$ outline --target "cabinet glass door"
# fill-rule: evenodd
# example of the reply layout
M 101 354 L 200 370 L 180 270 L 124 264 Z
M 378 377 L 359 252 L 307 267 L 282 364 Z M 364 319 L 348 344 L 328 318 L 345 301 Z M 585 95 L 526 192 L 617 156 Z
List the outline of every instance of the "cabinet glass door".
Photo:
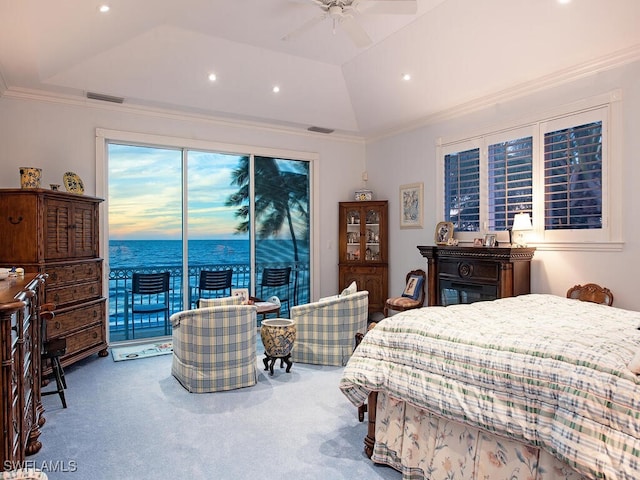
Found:
M 364 261 L 379 262 L 381 254 L 380 251 L 380 238 L 381 234 L 380 229 L 380 214 L 378 209 L 367 209 L 365 219 L 366 219 L 365 240 L 365 250 Z
M 359 261 L 361 257 L 360 213 L 359 209 L 352 209 L 347 211 L 346 220 L 347 223 L 346 228 L 347 235 L 346 242 L 347 246 L 346 251 L 346 260 L 351 261 Z

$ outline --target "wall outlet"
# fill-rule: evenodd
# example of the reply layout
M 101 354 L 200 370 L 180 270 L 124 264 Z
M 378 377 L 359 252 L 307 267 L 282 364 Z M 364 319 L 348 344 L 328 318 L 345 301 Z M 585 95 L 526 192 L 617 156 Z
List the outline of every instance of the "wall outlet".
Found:
M 362 180 L 366 182 L 367 180 L 368 182 L 368 175 L 367 171 L 363 171 L 362 174 Z

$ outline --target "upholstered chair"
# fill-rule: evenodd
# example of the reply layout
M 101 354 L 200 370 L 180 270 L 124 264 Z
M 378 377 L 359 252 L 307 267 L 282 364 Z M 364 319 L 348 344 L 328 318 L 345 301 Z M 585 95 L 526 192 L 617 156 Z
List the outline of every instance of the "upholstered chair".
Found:
M 328 299 L 303 305 L 292 307 L 290 317 L 296 324 L 296 337 L 291 356 L 294 363 L 301 363 L 340 366 L 345 366 L 354 348 L 354 341 L 356 332 L 365 333 L 367 328 L 368 308 L 368 291 L 359 291 L 346 295 L 342 294 Z
M 409 272 L 406 276 L 406 284 L 402 296 L 388 298 L 385 303 L 384 310 L 384 317 L 388 317 L 389 310 L 402 311 L 423 307 L 425 298 L 426 271 L 420 269 Z
M 171 315 L 173 346 L 172 374 L 189 392 L 200 393 L 222 391 L 252 386 L 256 384 L 257 378 L 256 336 L 257 328 L 256 307 L 252 305 L 240 305 L 240 297 L 228 297 L 220 299 L 208 299 L 202 302 L 201 308 L 179 312 Z M 214 304 L 218 306 L 203 306 Z

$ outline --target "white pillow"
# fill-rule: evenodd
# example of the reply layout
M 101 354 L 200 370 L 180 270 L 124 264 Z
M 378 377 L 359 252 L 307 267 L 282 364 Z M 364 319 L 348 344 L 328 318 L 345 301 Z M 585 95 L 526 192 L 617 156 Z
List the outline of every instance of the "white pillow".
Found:
M 320 302 L 324 302 L 329 301 L 340 298 L 340 295 L 336 295 L 338 294 L 326 297 L 323 297 L 318 300 Z
M 355 281 L 352 282 L 352 283 L 341 292 L 340 296 L 345 296 L 356 293 L 357 291 L 357 285 Z
M 640 374 L 640 351 L 637 351 L 636 353 L 628 365 L 628 369 L 632 371 L 635 374 Z

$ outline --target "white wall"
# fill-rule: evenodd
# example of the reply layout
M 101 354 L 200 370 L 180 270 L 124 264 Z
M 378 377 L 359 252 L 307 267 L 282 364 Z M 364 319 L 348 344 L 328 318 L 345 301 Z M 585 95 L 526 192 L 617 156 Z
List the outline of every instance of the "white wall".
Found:
M 490 106 L 464 116 L 440 121 L 389 137 L 370 142 L 367 146 L 367 169 L 369 173 L 369 185 L 379 198 L 388 198 L 390 202 L 390 292 L 401 292 L 406 272 L 414 268 L 426 268 L 426 263 L 417 250 L 416 245 L 434 245 L 433 233 L 436 223 L 443 220 L 443 215 L 435 210 L 437 177 L 436 170 L 436 138 L 473 133 L 483 133 L 484 129 L 547 111 L 557 106 L 622 89 L 622 126 L 623 202 L 624 246 L 621 252 L 567 251 L 536 251 L 532 266 L 532 292 L 537 293 L 549 293 L 565 295 L 567 289 L 577 283 L 595 282 L 610 288 L 614 294 L 616 306 L 640 311 L 640 299 L 636 287 L 637 269 L 640 264 L 640 223 L 637 218 L 640 207 L 640 168 L 638 158 L 640 145 L 640 61 L 616 69 L 587 75 L 568 83 Z M 400 185 L 424 181 L 425 193 L 425 221 L 423 230 L 399 230 L 398 189 Z
M 338 202 L 352 199 L 353 191 L 361 187 L 361 174 L 364 169 L 364 143 L 361 139 L 313 134 L 307 132 L 230 123 L 195 117 L 183 117 L 165 112 L 133 110 L 124 106 L 98 105 L 88 102 L 56 99 L 45 97 L 22 97 L 8 95 L 0 99 L 0 188 L 20 188 L 18 169 L 23 165 L 43 168 L 42 186 L 47 188 L 50 183 L 62 184 L 63 172 L 73 171 L 83 179 L 86 194 L 96 195 L 96 128 L 153 134 L 231 144 L 255 146 L 317 153 L 319 158 L 314 167 L 319 193 L 315 207 L 317 228 L 314 232 L 316 251 L 313 298 L 335 294 L 338 288 L 337 251 L 338 221 Z

